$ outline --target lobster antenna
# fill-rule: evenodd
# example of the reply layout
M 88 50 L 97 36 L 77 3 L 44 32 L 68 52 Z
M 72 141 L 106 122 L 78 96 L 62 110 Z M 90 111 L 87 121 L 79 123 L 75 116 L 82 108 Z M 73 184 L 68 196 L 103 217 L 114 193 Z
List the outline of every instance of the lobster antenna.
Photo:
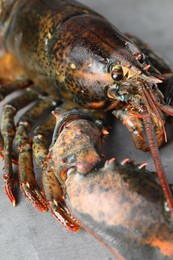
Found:
M 148 117 L 144 117 L 143 120 L 149 145 L 150 149 L 155 165 L 156 170 L 164 193 L 169 207 L 170 208 L 172 217 L 173 217 L 173 199 L 166 177 L 163 166 L 161 161 L 159 152 L 152 124 L 151 120 L 152 119 Z
M 171 212 L 172 218 L 173 216 L 173 199 L 171 191 L 167 181 L 163 165 L 161 161 L 157 143 L 154 131 L 153 126 L 151 119 L 151 117 L 149 116 L 145 117 L 144 115 L 143 120 L 143 121 L 147 137 L 150 150 L 155 166 L 158 176 L 158 177 L 164 193 L 168 206 Z M 145 89 L 143 89 L 144 98 L 148 101 Z

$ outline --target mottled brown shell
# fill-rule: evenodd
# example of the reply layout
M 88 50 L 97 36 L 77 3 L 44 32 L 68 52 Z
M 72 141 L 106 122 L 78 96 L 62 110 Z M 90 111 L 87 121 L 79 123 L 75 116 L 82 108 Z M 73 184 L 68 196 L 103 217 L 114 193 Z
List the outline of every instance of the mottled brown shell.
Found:
M 86 176 L 82 176 L 78 174 L 71 174 L 65 183 L 67 199 L 66 199 L 68 206 L 72 212 L 87 230 L 102 242 L 106 244 L 113 253 L 122 257 L 121 259 L 136 260 L 141 259 L 173 259 L 173 225 L 168 214 L 164 208 L 164 201 L 162 189 L 153 176 L 149 172 L 144 169 L 140 170 L 132 164 L 127 164 L 126 166 L 116 165 L 113 161 L 109 161 L 101 170 L 91 172 Z

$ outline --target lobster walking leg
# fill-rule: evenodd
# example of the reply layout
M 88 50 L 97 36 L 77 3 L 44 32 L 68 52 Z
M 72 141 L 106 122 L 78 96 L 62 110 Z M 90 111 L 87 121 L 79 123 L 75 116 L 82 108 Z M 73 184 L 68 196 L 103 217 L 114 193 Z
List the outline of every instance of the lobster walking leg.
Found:
M 4 145 L 4 149 L 3 153 L 5 164 L 4 168 L 5 172 L 4 176 L 3 177 L 5 184 L 5 190 L 10 200 L 14 206 L 16 202 L 13 193 L 14 183 L 15 183 L 12 165 L 12 148 L 13 140 L 15 135 L 14 116 L 16 115 L 17 111 L 21 109 L 30 103 L 38 98 L 38 94 L 32 90 L 31 89 L 27 91 L 22 95 L 14 99 L 8 103 L 3 107 L 2 116 L 1 128 Z
M 6 79 L 2 79 L 0 82 L 0 101 L 1 101 L 8 95 L 17 90 L 19 90 L 24 89 L 28 87 L 32 84 L 30 80 L 22 78 L 20 79 L 10 81 Z M 4 157 L 3 152 L 4 148 L 4 144 L 3 139 L 0 133 L 0 155 L 3 159 Z M 16 163 L 16 160 L 14 160 L 12 161 Z
M 0 101 L 1 101 L 8 95 L 15 91 L 19 90 L 24 89 L 32 85 L 32 82 L 30 80 L 26 79 L 18 79 L 16 80 L 5 84 L 1 84 L 0 87 Z
M 45 160 L 47 156 L 49 151 L 49 147 L 55 126 L 56 121 L 54 116 L 51 114 L 50 114 L 43 123 L 34 130 L 34 134 L 32 140 L 32 147 L 33 155 L 36 161 L 40 168 L 44 169 L 45 165 Z
M 37 127 L 34 131 L 34 134 L 32 143 L 33 155 L 38 165 L 43 169 L 42 178 L 44 193 L 46 197 L 49 209 L 50 209 L 54 217 L 65 227 L 71 231 L 78 231 L 79 227 L 74 217 L 70 213 L 64 202 L 63 195 L 63 191 L 60 184 L 53 171 L 48 163 L 49 161 L 49 156 L 47 159 L 48 153 L 48 146 L 49 140 L 52 135 L 55 125 L 55 117 L 51 114 L 46 121 L 42 125 Z
M 29 135 L 28 135 L 30 131 L 32 126 L 37 122 L 39 118 L 56 106 L 56 102 L 49 98 L 44 98 L 44 97 L 39 99 L 35 105 L 20 118 L 17 126 L 15 139 L 16 143 L 19 153 L 19 170 L 20 186 L 23 193 L 33 206 L 41 211 L 45 211 L 47 208 L 47 204 L 43 195 L 39 188 L 34 175 L 32 163 L 32 153 L 31 144 L 29 139 Z

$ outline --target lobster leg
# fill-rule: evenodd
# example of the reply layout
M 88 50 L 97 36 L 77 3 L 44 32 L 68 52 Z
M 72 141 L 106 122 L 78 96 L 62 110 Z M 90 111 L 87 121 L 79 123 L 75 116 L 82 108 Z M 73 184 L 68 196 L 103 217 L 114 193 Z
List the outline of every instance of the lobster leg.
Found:
M 75 232 L 79 230 L 79 227 L 74 218 L 70 213 L 65 204 L 63 198 L 63 191 L 59 182 L 50 166 L 48 164 L 49 158 L 47 158 L 48 152 L 49 152 L 48 148 L 49 144 L 48 138 L 52 136 L 55 125 L 55 118 L 53 115 L 49 115 L 48 119 L 40 126 L 39 126 L 34 130 L 34 134 L 32 143 L 33 155 L 37 163 L 43 170 L 42 176 L 42 180 L 44 192 L 45 195 L 48 203 L 48 206 L 52 213 L 55 218 L 65 227 L 71 231 L 75 231 Z
M 1 101 L 8 95 L 15 91 L 19 90 L 24 89 L 32 85 L 32 82 L 30 80 L 26 79 L 19 79 L 15 80 L 11 82 L 5 84 L 5 83 L 0 84 L 0 101 Z
M 0 101 L 1 101 L 8 95 L 15 91 L 27 88 L 28 87 L 31 85 L 31 81 L 27 79 L 22 78 L 20 79 L 14 80 L 10 82 L 5 79 L 1 79 L 0 82 Z M 3 139 L 0 133 L 0 155 L 3 159 L 4 158 L 3 151 L 4 146 Z M 14 161 L 16 164 L 15 160 Z
M 56 106 L 56 102 L 50 98 L 46 97 L 47 98 L 40 98 L 33 107 L 29 110 L 22 116 L 20 117 L 16 131 L 15 141 L 19 152 L 19 170 L 20 186 L 23 193 L 33 206 L 41 211 L 47 210 L 47 203 L 35 179 L 32 163 L 32 154 L 31 143 L 29 139 L 29 135 L 28 135 L 30 131 L 32 126 L 37 122 L 39 118 L 52 109 Z
M 56 121 L 54 116 L 51 114 L 50 114 L 44 123 L 43 123 L 34 130 L 34 134 L 32 140 L 32 147 L 33 155 L 36 161 L 40 168 L 44 169 L 45 165 L 45 160 L 48 154 L 49 150 L 49 146 L 51 142 L 51 137 L 52 137 L 55 126 Z
M 5 173 L 3 177 L 5 184 L 5 190 L 10 200 L 15 207 L 16 202 L 13 193 L 14 183 L 15 183 L 12 165 L 12 148 L 13 140 L 15 135 L 14 116 L 16 115 L 17 111 L 21 109 L 30 103 L 38 98 L 38 94 L 34 91 L 30 89 L 27 90 L 29 91 L 26 91 L 20 96 L 7 103 L 3 108 L 2 115 L 2 124 L 1 128 L 3 139 L 4 145 L 4 149 L 3 153 L 4 157 L 5 167 L 4 166 Z

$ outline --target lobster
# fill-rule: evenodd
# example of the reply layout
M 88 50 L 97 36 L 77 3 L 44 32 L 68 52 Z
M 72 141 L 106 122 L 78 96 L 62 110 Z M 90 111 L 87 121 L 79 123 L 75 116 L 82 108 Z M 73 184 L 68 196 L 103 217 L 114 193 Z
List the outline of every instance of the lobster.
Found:
M 2 81 L 0 93 L 2 99 L 16 90 L 24 89 L 22 94 L 5 104 L 2 114 L 1 139 L 2 156 L 4 160 L 4 176 L 5 190 L 12 204 L 17 204 L 13 191 L 15 182 L 12 164 L 16 160 L 13 154 L 12 145 L 14 138 L 18 151 L 19 179 L 21 189 L 23 193 L 33 206 L 41 211 L 51 210 L 55 218 L 71 231 L 78 231 L 81 226 L 91 233 L 110 249 L 115 256 L 120 259 L 145 259 L 149 257 L 153 259 L 171 259 L 173 255 L 173 233 L 172 229 L 173 201 L 170 187 L 166 179 L 164 169 L 160 158 L 158 149 L 166 139 L 165 120 L 165 115 L 172 116 L 173 112 L 170 96 L 172 79 L 172 71 L 163 59 L 134 36 L 122 34 L 103 17 L 85 6 L 74 1 L 20 0 L 1 0 L 0 5 L 0 18 L 5 49 L 21 64 L 18 69 L 20 76 L 14 80 Z M 108 160 L 102 168 L 101 163 L 101 149 L 104 136 L 108 133 L 106 129 L 108 116 L 110 112 L 124 124 L 131 134 L 136 148 L 151 152 L 160 183 L 145 168 L 145 163 L 137 165 L 126 159 L 119 164 L 113 159 Z M 43 193 L 36 182 L 32 164 L 33 156 L 42 170 Z M 14 117 L 18 110 L 35 101 L 32 108 L 20 117 L 15 128 Z M 33 125 L 37 124 L 38 118 L 43 118 L 48 114 L 45 121 L 35 128 L 31 143 L 29 136 Z M 54 109 L 53 116 L 49 113 Z M 53 139 L 49 140 L 53 132 Z M 98 204 L 94 207 L 96 200 Z

